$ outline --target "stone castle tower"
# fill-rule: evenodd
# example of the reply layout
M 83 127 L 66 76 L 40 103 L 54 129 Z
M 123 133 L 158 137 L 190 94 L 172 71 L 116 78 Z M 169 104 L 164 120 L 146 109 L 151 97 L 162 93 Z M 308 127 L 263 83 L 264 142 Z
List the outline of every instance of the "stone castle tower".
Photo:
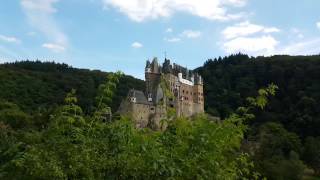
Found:
M 160 129 L 160 120 L 168 118 L 168 110 L 174 110 L 175 115 L 179 117 L 183 116 L 188 117 L 204 112 L 203 80 L 200 75 L 179 65 L 170 63 L 170 60 L 166 59 L 162 65 L 159 64 L 155 57 L 152 62 L 148 61 L 146 62 L 145 73 L 145 81 L 146 87 L 145 92 L 134 90 L 130 90 L 126 99 L 121 104 L 119 110 L 121 114 L 129 115 L 135 122 L 138 128 L 150 127 L 154 129 Z

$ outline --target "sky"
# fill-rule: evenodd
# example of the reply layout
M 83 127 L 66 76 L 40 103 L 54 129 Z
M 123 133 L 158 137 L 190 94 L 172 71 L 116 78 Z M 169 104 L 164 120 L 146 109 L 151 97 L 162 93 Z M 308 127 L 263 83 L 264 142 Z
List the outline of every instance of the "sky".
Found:
M 97 69 L 104 71 L 115 71 L 119 70 L 143 80 L 145 61 L 157 56 L 161 63 L 166 56 L 174 62 L 191 69 L 201 66 L 208 59 L 240 52 L 253 56 L 268 56 L 277 54 L 300 55 L 320 54 L 320 0 L 165 0 L 0 0 L 0 63 L 21 60 L 36 60 L 62 62 L 78 68 Z

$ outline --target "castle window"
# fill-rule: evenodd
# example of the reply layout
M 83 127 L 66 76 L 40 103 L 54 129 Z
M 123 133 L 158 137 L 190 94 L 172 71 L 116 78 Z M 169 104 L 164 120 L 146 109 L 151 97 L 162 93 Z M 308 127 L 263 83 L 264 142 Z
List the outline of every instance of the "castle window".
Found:
M 183 90 L 182 92 L 184 93 L 186 91 Z

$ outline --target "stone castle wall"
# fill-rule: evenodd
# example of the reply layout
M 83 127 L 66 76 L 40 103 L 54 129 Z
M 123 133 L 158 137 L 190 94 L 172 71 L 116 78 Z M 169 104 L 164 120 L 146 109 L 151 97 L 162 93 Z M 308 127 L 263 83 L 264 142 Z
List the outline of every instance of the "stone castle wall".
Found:
M 128 114 L 135 121 L 136 127 L 140 128 L 149 127 L 156 130 L 162 129 L 161 119 L 167 119 L 167 111 L 170 109 L 174 109 L 178 117 L 182 116 L 189 117 L 204 112 L 204 105 L 203 86 L 201 76 L 198 75 L 187 69 L 177 65 L 171 66 L 169 60 L 165 60 L 164 67 L 159 66 L 156 59 L 151 64 L 148 60 L 145 71 L 146 88 L 145 92 L 135 91 L 136 97 L 128 97 L 124 103 L 122 101 L 119 112 L 122 114 Z M 138 101 L 132 101 L 132 98 L 138 98 Z M 167 87 L 163 87 L 163 79 Z M 129 96 L 135 96 L 134 94 Z

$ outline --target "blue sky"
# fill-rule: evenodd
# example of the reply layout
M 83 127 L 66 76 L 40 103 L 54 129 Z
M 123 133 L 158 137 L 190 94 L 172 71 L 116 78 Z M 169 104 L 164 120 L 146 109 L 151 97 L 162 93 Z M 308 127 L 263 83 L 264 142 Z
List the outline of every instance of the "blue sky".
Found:
M 307 55 L 320 53 L 320 0 L 178 0 L 1 0 L 0 5 L 0 62 L 29 59 L 34 60 L 65 62 L 75 67 L 113 71 L 119 70 L 139 78 L 143 79 L 145 61 L 154 57 L 163 60 L 166 51 L 167 57 L 180 64 L 189 68 L 194 68 L 200 66 L 209 58 L 227 55 L 231 53 L 242 52 L 254 56 L 263 55 L 267 56 L 275 54 Z

